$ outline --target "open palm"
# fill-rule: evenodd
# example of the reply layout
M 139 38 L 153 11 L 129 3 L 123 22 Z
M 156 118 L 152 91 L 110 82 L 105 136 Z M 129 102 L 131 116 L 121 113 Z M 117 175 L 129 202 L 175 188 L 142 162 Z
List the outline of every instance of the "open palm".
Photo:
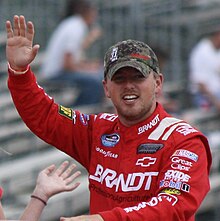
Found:
M 64 161 L 56 170 L 55 165 L 52 165 L 40 172 L 37 181 L 37 188 L 40 188 L 44 195 L 48 198 L 58 193 L 65 191 L 71 191 L 75 189 L 79 184 L 78 182 L 74 183 L 73 184 L 74 179 L 80 175 L 80 172 L 78 171 L 74 173 L 73 174 L 73 170 L 76 168 L 76 164 L 68 165 L 69 163 L 68 161 Z
M 16 70 L 20 70 L 24 69 L 32 62 L 36 55 L 38 51 L 39 47 L 39 45 L 35 45 L 33 48 L 34 29 L 34 25 L 30 22 L 26 23 L 24 16 L 19 16 L 15 15 L 14 18 L 14 23 L 13 28 L 10 21 L 6 22 L 7 39 L 6 52 L 6 56 L 9 63 L 12 68 Z

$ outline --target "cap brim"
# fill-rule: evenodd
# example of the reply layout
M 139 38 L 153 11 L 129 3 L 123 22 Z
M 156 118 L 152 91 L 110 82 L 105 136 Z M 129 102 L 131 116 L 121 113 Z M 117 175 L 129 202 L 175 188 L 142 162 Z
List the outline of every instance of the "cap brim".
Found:
M 124 67 L 131 67 L 136 69 L 142 73 L 143 75 L 143 76 L 147 77 L 149 72 L 149 67 L 145 64 L 144 63 L 132 60 L 128 60 L 130 61 L 125 61 L 117 62 L 116 64 L 112 65 L 112 67 L 108 70 L 107 77 L 108 75 L 111 80 L 113 76 L 119 69 L 120 69 Z

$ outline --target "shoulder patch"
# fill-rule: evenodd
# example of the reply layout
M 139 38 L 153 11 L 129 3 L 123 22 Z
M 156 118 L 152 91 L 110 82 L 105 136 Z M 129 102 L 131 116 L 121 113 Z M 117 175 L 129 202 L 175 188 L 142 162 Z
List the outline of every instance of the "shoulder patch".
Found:
M 73 112 L 71 108 L 67 108 L 61 105 L 59 105 L 58 113 L 63 116 L 69 118 L 71 121 L 73 118 Z

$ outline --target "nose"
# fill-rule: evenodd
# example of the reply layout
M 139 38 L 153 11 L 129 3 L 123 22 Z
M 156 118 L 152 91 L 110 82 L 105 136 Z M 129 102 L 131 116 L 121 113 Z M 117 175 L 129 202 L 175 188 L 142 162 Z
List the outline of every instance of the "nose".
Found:
M 129 88 L 130 89 L 136 87 L 134 85 L 134 81 L 130 78 L 126 78 L 124 82 L 124 84 L 125 88 Z

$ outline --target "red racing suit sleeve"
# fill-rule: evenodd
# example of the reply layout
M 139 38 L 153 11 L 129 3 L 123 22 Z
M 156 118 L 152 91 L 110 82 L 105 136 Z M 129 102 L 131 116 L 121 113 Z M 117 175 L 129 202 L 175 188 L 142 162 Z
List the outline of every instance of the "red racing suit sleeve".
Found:
M 63 115 L 61 114 L 59 109 L 61 105 L 56 104 L 52 98 L 46 94 L 44 90 L 37 84 L 35 76 L 33 72 L 29 68 L 28 72 L 22 75 L 15 75 L 9 71 L 8 86 L 14 103 L 20 116 L 31 131 L 43 140 L 48 143 L 52 145 L 71 156 L 85 167 L 88 168 L 89 163 L 90 159 L 90 151 L 87 149 L 90 148 L 90 140 L 92 128 L 92 123 L 85 126 L 82 124 L 74 124 L 76 117 L 79 117 L 80 115 L 68 108 L 66 108 L 67 113 Z
M 146 202 L 142 202 L 126 208 L 121 208 L 117 207 L 110 211 L 99 212 L 105 221 L 119 220 L 122 221 L 162 221 L 160 220 L 169 221 L 195 221 L 195 214 L 204 198 L 210 189 L 209 178 L 209 173 L 211 161 L 211 156 L 208 148 L 206 152 L 206 144 L 202 140 L 203 138 L 196 136 L 179 143 L 168 161 L 162 166 L 158 179 L 158 192 Z M 185 165 L 185 169 L 181 170 L 174 170 L 173 162 L 177 159 L 177 155 L 179 160 L 182 160 L 182 164 L 180 163 L 177 165 Z M 185 156 L 191 156 L 188 158 Z

